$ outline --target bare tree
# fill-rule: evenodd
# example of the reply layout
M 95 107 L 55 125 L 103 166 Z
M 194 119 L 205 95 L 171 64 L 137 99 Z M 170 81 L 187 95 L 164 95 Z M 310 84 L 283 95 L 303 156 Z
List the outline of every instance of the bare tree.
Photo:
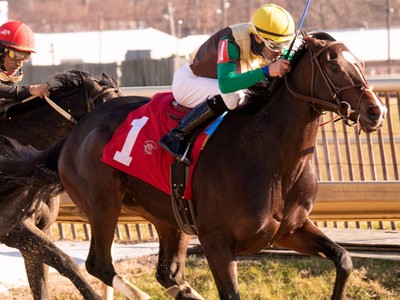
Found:
M 9 2 L 9 19 L 18 19 L 30 25 L 37 32 L 53 32 L 98 30 L 100 21 L 103 30 L 153 27 L 165 32 L 171 32 L 170 20 L 165 17 L 168 13 L 168 1 L 162 0 L 65 0 L 13 0 Z M 389 8 L 390 26 L 400 26 L 400 0 L 377 1 L 373 0 L 356 0 L 346 1 L 324 0 L 313 0 L 304 23 L 305 30 L 318 30 L 348 28 L 359 28 L 363 27 L 374 28 L 387 26 L 387 13 Z M 174 8 L 174 26 L 178 27 L 178 21 L 183 36 L 191 34 L 212 34 L 224 25 L 239 23 L 249 21 L 255 10 L 266 2 L 259 0 L 250 0 L 246 1 L 230 0 L 168 0 Z M 306 2 L 307 1 L 276 0 L 273 2 L 284 7 L 293 15 L 296 23 L 300 21 Z

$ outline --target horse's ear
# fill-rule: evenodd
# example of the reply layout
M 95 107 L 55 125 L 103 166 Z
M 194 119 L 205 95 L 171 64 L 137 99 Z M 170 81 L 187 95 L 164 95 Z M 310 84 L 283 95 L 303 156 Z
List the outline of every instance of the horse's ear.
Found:
M 332 41 L 336 41 L 336 39 L 329 34 L 325 32 L 311 32 L 310 35 L 311 36 L 317 39 L 322 40 Z
M 311 35 L 308 35 L 304 37 L 304 41 L 308 48 L 315 53 L 322 47 L 324 47 L 327 43 L 327 41 L 326 40 L 322 40 L 315 38 Z
M 108 83 L 112 85 L 110 86 L 118 87 L 118 84 L 115 79 L 108 75 L 109 74 L 103 73 L 102 74 L 102 80 L 104 83 Z
M 308 38 L 308 35 L 306 31 L 307 30 L 302 29 L 301 32 L 301 33 L 303 37 L 304 40 L 307 36 Z
M 308 48 L 315 48 L 311 45 L 314 45 L 316 41 L 313 37 L 309 36 L 306 34 L 304 35 L 303 33 L 303 39 Z

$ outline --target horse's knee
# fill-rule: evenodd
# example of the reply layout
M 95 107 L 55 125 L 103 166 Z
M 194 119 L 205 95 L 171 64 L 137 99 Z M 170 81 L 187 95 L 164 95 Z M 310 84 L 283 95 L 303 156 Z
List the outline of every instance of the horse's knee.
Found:
M 335 250 L 335 254 L 332 258 L 335 264 L 336 268 L 336 278 L 333 292 L 331 298 L 333 300 L 340 300 L 344 299 L 346 294 L 345 290 L 347 285 L 348 280 L 350 276 L 353 266 L 351 257 L 347 250 L 342 247 L 338 245 Z
M 342 276 L 347 277 L 345 278 L 349 277 L 352 271 L 353 267 L 352 259 L 351 256 L 347 250 L 341 247 L 341 249 L 340 254 L 338 258 L 335 262 L 338 272 L 340 272 Z

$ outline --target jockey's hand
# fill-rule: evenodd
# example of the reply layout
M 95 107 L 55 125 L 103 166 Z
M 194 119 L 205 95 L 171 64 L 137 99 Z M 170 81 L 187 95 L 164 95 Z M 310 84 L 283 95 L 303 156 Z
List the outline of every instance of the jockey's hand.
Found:
M 279 77 L 279 78 L 283 77 L 286 73 L 290 72 L 291 66 L 289 61 L 285 59 L 280 59 L 274 62 L 269 65 L 269 73 L 270 77 Z
M 49 86 L 46 84 L 42 84 L 38 85 L 32 85 L 29 87 L 29 91 L 31 95 L 36 96 L 42 98 L 45 96 L 49 96 L 50 95 Z

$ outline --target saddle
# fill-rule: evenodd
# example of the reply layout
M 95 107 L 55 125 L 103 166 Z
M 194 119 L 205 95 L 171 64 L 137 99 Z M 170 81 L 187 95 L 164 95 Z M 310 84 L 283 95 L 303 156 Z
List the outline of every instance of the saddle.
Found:
M 192 164 L 188 166 L 175 160 L 172 156 L 159 145 L 160 139 L 172 129 L 176 127 L 181 119 L 185 116 L 190 109 L 178 105 L 170 92 L 156 94 L 148 103 L 130 112 L 124 121 L 115 131 L 111 140 L 103 147 L 102 161 L 118 170 L 137 178 L 153 186 L 164 193 L 171 195 L 172 205 L 177 222 L 184 232 L 191 235 L 196 234 L 196 225 L 195 215 L 191 201 L 191 175 L 194 169 L 197 158 L 200 154 L 203 146 L 209 135 L 198 131 L 196 138 L 189 143 L 191 152 Z
M 176 112 L 179 112 L 179 114 L 177 114 L 173 112 L 167 112 L 167 115 L 171 118 L 177 121 L 179 121 L 183 118 L 182 113 L 186 115 L 188 112 L 192 110 L 192 109 L 181 105 L 176 101 L 174 100 L 171 104 L 171 105 Z

